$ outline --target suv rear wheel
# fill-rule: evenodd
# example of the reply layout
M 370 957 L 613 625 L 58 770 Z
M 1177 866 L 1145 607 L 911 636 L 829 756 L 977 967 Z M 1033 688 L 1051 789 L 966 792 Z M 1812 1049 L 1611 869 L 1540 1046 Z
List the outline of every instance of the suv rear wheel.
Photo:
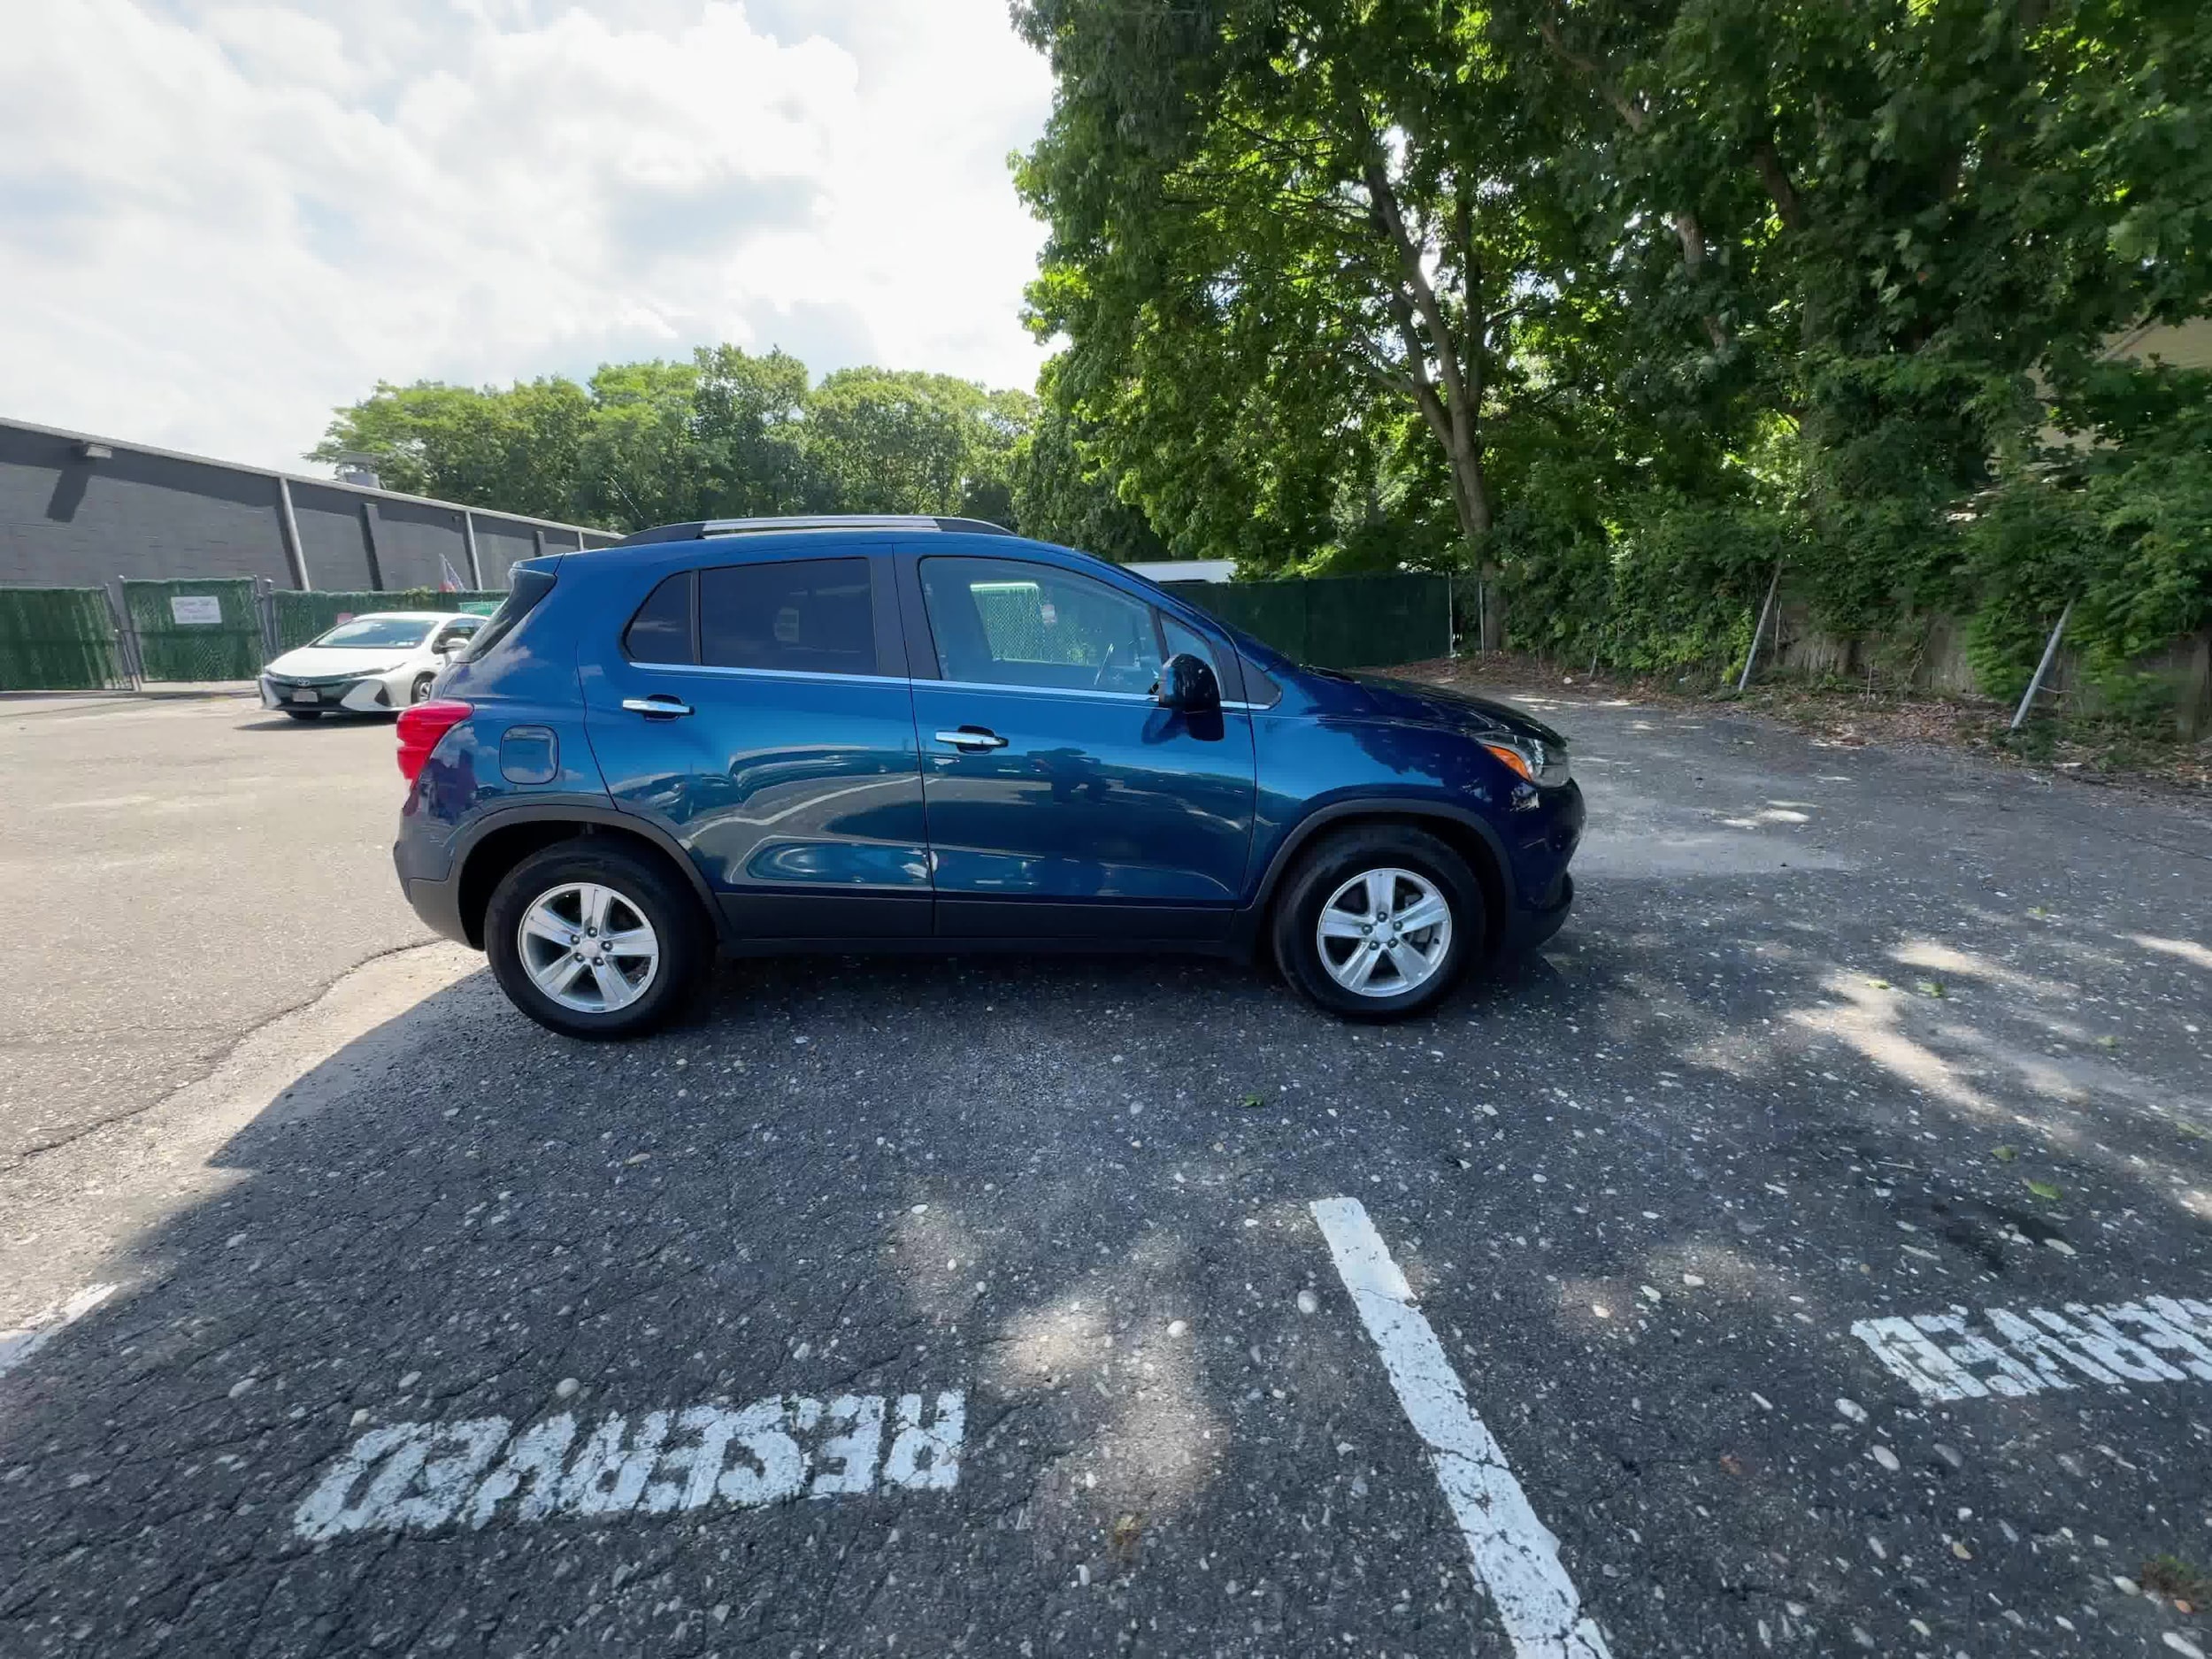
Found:
M 1274 910 L 1272 929 L 1276 959 L 1286 977 L 1316 1003 L 1343 1017 L 1373 1021 L 1402 1018 L 1425 1010 L 1442 997 L 1482 945 L 1486 918 L 1479 884 L 1462 856 L 1440 839 L 1409 826 L 1363 826 L 1325 836 L 1303 854 L 1286 882 Z
M 682 1013 L 702 985 L 711 960 L 711 941 L 694 897 L 647 856 L 580 837 L 541 849 L 521 861 L 501 879 L 488 904 L 484 926 L 486 951 L 500 987 L 519 1010 L 547 1028 L 576 1037 L 609 1039 L 642 1035 Z

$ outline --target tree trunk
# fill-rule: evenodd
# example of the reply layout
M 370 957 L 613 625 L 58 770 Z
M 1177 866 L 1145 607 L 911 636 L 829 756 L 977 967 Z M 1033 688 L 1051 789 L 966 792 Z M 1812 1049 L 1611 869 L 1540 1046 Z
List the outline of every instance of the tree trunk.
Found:
M 1446 456 L 1452 474 L 1455 511 L 1471 550 L 1494 523 L 1493 507 L 1483 464 L 1479 403 L 1484 390 L 1479 318 L 1473 301 L 1474 274 L 1468 272 L 1470 321 L 1476 330 L 1471 349 L 1463 349 L 1422 265 L 1422 251 L 1407 230 L 1396 195 L 1379 160 L 1366 167 L 1371 219 L 1396 257 L 1400 279 L 1388 300 L 1404 346 L 1411 394 Z M 1432 353 L 1439 373 L 1432 378 L 1427 365 Z

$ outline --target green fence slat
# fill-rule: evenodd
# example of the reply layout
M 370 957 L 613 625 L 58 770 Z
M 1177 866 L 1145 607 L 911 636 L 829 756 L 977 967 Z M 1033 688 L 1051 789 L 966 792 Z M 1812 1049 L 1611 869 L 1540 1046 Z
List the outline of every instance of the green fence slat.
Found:
M 193 580 L 126 580 L 122 583 L 126 615 L 137 643 L 141 679 L 151 681 L 215 681 L 252 679 L 265 658 L 253 580 L 250 578 Z
M 269 598 L 274 613 L 278 649 L 284 652 L 305 644 L 351 616 L 375 611 L 427 610 L 457 611 L 495 605 L 506 596 L 498 591 L 442 591 L 426 588 L 390 591 L 275 591 Z
M 100 689 L 125 683 L 107 598 L 103 588 L 0 588 L 0 691 Z
M 1448 656 L 1450 652 L 1448 583 L 1444 578 L 1422 573 L 1317 580 L 1308 584 L 1310 660 L 1317 665 L 1343 668 L 1394 664 Z
M 1442 576 L 1415 573 L 1230 583 L 1170 582 L 1169 590 L 1220 619 L 1261 640 L 1294 660 L 1325 667 L 1346 668 L 1386 666 L 1448 656 L 1451 648 L 1449 584 Z

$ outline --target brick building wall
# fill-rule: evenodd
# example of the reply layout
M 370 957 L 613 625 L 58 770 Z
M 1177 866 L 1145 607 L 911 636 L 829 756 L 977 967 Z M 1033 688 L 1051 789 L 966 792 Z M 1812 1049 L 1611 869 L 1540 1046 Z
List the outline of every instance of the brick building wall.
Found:
M 283 532 L 279 497 L 288 477 L 308 586 L 319 589 L 369 590 L 439 586 L 445 565 L 469 586 L 471 572 L 462 506 L 291 475 L 0 419 L 0 586 L 111 587 L 118 578 L 261 577 L 279 588 L 300 587 Z M 611 533 L 472 510 L 484 588 L 503 588 L 514 561 L 543 551 L 607 545 Z

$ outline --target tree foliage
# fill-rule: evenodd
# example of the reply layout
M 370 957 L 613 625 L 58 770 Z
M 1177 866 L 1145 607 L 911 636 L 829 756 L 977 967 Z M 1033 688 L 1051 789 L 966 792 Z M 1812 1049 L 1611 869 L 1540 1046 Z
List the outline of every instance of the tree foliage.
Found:
M 1521 642 L 1650 666 L 1724 663 L 1779 562 L 1821 624 L 1847 634 L 1894 628 L 1939 611 L 1967 614 L 1985 683 L 2003 685 L 2070 597 L 2088 657 L 2106 665 L 2212 619 L 2201 496 L 2206 403 L 2195 380 L 2106 361 L 2123 330 L 2203 315 L 2212 287 L 2212 10 L 2180 0 L 1027 0 L 1017 21 L 1051 60 L 1059 92 L 1047 134 L 1018 166 L 1018 185 L 1050 226 L 1032 319 L 1068 342 L 1044 392 L 1097 467 L 1180 552 L 1234 555 L 1248 572 L 1441 562 L 1486 572 Z
M 333 461 L 346 452 L 373 456 L 388 487 L 477 505 L 627 530 L 687 519 L 834 511 L 968 514 L 1014 526 L 1017 473 L 1036 419 L 1036 400 L 1025 391 L 995 391 L 949 376 L 864 368 L 839 371 L 813 386 L 802 362 L 779 350 L 757 357 L 726 344 L 697 351 L 690 363 L 656 361 L 602 366 L 585 385 L 557 377 L 499 388 L 383 385 L 364 402 L 339 411 L 312 458 Z M 1079 499 L 1087 487 L 1080 473 L 1032 483 Z

